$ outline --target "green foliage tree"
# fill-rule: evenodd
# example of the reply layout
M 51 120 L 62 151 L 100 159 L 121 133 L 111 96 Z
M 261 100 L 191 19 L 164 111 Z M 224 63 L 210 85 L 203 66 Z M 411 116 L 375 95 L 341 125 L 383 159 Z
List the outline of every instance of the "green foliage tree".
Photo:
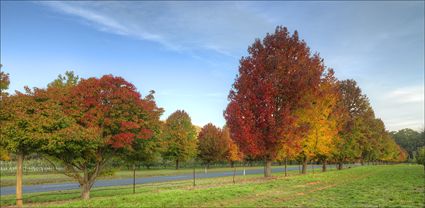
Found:
M 163 152 L 164 158 L 170 159 L 176 161 L 176 169 L 179 169 L 180 162 L 186 161 L 195 157 L 197 153 L 197 146 L 198 142 L 195 127 L 192 125 L 190 116 L 186 112 L 182 110 L 177 110 L 168 117 L 164 126 L 163 137 L 162 135 L 163 142 L 163 146 L 165 151 Z
M 397 143 L 398 144 L 408 152 L 409 158 L 409 159 L 413 159 L 415 155 L 415 151 L 420 147 L 425 146 L 425 140 L 424 133 L 423 129 L 422 132 L 418 132 L 412 129 L 406 128 L 398 131 L 390 132 Z
M 2 95 L 7 92 L 5 91 L 8 90 L 10 83 L 9 74 L 3 71 L 0 71 L 0 95 Z M 2 67 L 2 65 L 0 65 L 0 70 Z
M 79 76 L 75 75 L 76 74 L 72 71 L 67 71 L 63 74 L 65 75 L 58 75 L 57 79 L 48 84 L 48 88 L 63 88 L 76 86 L 80 80 Z
M 2 101 L 3 97 L 7 97 L 8 95 L 7 91 L 9 87 L 10 82 L 9 78 L 9 74 L 4 72 L 5 71 L 0 71 L 0 108 L 4 107 L 2 106 L 4 105 Z M 10 160 L 9 153 L 3 146 L 4 145 L 0 145 L 0 160 Z M 1 70 L 2 66 L 0 63 L 0 68 Z
M 198 136 L 199 145 L 198 146 L 198 156 L 207 166 L 208 169 L 211 162 L 215 162 L 222 161 L 226 159 L 226 154 L 228 151 L 228 143 L 227 138 L 224 137 L 221 129 L 217 127 L 210 123 L 207 123 L 201 130 Z
M 0 134 L 0 146 L 8 152 L 11 153 L 16 154 L 17 162 L 17 181 L 16 186 L 17 206 L 21 207 L 23 205 L 22 194 L 22 179 L 23 175 L 22 168 L 24 158 L 31 153 L 38 152 L 46 145 L 44 140 L 47 135 L 54 134 L 58 128 L 66 122 L 63 114 L 58 106 L 47 98 L 44 90 L 35 88 L 33 91 L 27 87 L 25 93 L 17 92 L 13 95 L 5 97 L 1 100 L 0 119 L 0 123 L 1 129 Z
M 420 164 L 424 166 L 424 172 L 425 170 L 425 146 L 418 148 L 416 152 L 416 161 L 419 165 Z
M 362 158 L 362 154 L 369 149 L 368 138 L 365 133 L 368 132 L 368 127 L 367 122 L 374 118 L 374 113 L 371 107 L 368 99 L 366 95 L 362 94 L 360 87 L 358 87 L 356 81 L 350 79 L 348 80 L 339 81 L 339 89 L 341 98 L 337 105 L 340 110 L 344 111 L 346 115 L 342 121 L 342 128 L 339 134 L 340 139 L 336 143 L 335 151 L 333 151 L 333 156 L 338 164 L 338 169 L 342 169 L 343 163 L 357 159 Z

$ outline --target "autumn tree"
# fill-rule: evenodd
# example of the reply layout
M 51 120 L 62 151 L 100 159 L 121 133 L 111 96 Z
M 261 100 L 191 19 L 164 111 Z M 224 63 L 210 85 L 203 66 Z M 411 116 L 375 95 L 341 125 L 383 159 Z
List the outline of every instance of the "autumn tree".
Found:
M 400 162 L 399 158 L 400 159 L 405 158 L 405 154 L 403 157 L 404 152 L 402 150 L 395 142 L 388 131 L 385 131 L 381 138 L 381 148 L 378 155 L 378 160 L 385 162 Z
M 0 97 L 1 95 L 0 99 L 5 95 L 7 95 L 6 91 L 8 90 L 10 83 L 9 74 L 3 71 L 0 71 Z M 2 66 L 0 63 L 0 68 L 1 70 Z
M 225 141 L 226 141 L 227 147 L 227 152 L 225 153 L 225 157 L 230 164 L 233 169 L 234 166 L 234 162 L 243 160 L 243 153 L 242 153 L 237 145 L 230 136 L 230 131 L 228 127 L 226 125 L 222 130 L 222 136 Z
M 120 154 L 121 158 L 131 164 L 135 169 L 135 164 L 142 164 L 148 168 L 161 160 L 161 155 L 162 149 L 161 142 L 162 125 L 161 121 L 157 120 L 152 120 L 150 124 L 151 129 L 154 133 L 150 139 L 141 139 L 133 140 L 132 145 L 131 143 L 131 148 L 127 149 Z M 149 95 L 144 98 L 148 101 L 154 102 L 154 91 L 151 91 Z M 160 112 L 162 115 L 163 110 L 158 108 L 158 113 Z
M 364 145 L 367 145 L 367 138 L 364 133 L 367 132 L 367 121 L 375 117 L 367 96 L 363 94 L 360 88 L 354 80 L 348 79 L 350 80 L 343 80 L 338 82 L 339 88 L 341 98 L 338 103 L 338 107 L 341 111 L 347 113 L 342 122 L 342 128 L 339 134 L 340 139 L 335 144 L 335 151 L 333 151 L 333 156 L 338 164 L 338 169 L 342 169 L 343 163 L 354 160 L 361 157 L 362 149 L 365 150 Z
M 167 119 L 164 126 L 164 129 L 162 138 L 165 151 L 164 152 L 164 157 L 176 161 L 176 169 L 179 169 L 180 162 L 184 162 L 195 157 L 197 153 L 197 139 L 196 130 L 194 126 L 192 125 L 190 116 L 186 112 L 182 110 L 178 110 L 171 114 Z
M 326 75 L 323 76 L 318 90 L 313 90 L 304 97 L 302 101 L 305 105 L 303 107 L 296 110 L 297 120 L 298 125 L 306 127 L 302 143 L 302 149 L 300 153 L 300 157 L 302 160 L 302 173 L 305 174 L 307 167 L 307 161 L 314 159 L 320 160 L 323 164 L 322 170 L 326 172 L 326 166 L 327 160 L 331 155 L 334 148 L 334 143 L 338 136 L 339 130 L 341 129 L 339 112 L 337 108 L 337 103 L 339 99 L 339 95 L 336 78 L 334 76 L 333 70 L 329 70 Z
M 210 123 L 208 123 L 202 128 L 198 136 L 198 156 L 207 166 L 208 169 L 211 162 L 216 162 L 225 160 L 226 155 L 225 155 L 228 150 L 228 146 L 227 141 L 222 135 L 222 130 Z
M 44 90 L 36 88 L 32 90 L 25 86 L 25 91 L 24 93 L 16 91 L 14 95 L 3 97 L 1 101 L 0 116 L 0 123 L 1 129 L 0 134 L 0 146 L 8 152 L 16 155 L 17 162 L 16 185 L 16 190 L 17 206 L 21 208 L 23 204 L 22 191 L 23 163 L 25 156 L 35 152 L 39 152 L 46 145 L 44 142 L 45 137 L 55 132 L 58 126 L 61 126 L 64 122 L 63 114 L 59 107 L 53 102 L 51 102 L 46 98 Z
M 7 97 L 8 95 L 7 91 L 9 87 L 10 82 L 9 78 L 9 74 L 4 72 L 5 71 L 0 71 L 0 108 L 2 108 L 4 104 L 2 102 L 3 97 Z M 2 146 L 4 145 L 0 145 L 0 160 L 8 160 L 10 159 L 8 151 Z M 1 70 L 2 66 L 0 63 L 0 68 Z
M 152 123 L 158 122 L 162 110 L 157 107 L 154 101 L 148 98 L 142 98 L 140 94 L 136 89 L 134 85 L 126 81 L 120 77 L 115 77 L 111 75 L 106 75 L 99 78 L 82 79 L 74 86 L 70 87 L 69 91 L 65 91 L 64 95 L 60 100 L 60 105 L 68 120 L 67 124 L 63 126 L 58 132 L 52 135 L 47 140 L 47 146 L 42 150 L 48 155 L 61 163 L 64 168 L 63 173 L 77 180 L 81 188 L 81 195 L 84 200 L 90 198 L 90 190 L 96 179 L 102 171 L 106 163 L 112 156 L 132 148 L 134 140 L 144 140 L 151 139 L 155 133 L 152 129 Z M 57 90 L 64 90 L 69 88 L 59 87 L 55 84 L 51 84 L 49 90 L 56 93 L 51 93 L 52 99 L 57 99 Z
M 302 140 L 289 140 L 294 143 L 287 143 L 287 142 L 279 144 L 279 149 L 276 156 L 276 160 L 280 162 L 284 162 L 284 173 L 286 177 L 287 175 L 287 165 L 288 160 L 295 160 L 300 158 L 301 154 L 300 154 L 302 150 L 301 145 Z
M 63 74 L 65 75 L 58 75 L 57 79 L 56 79 L 47 85 L 50 90 L 58 88 L 67 88 L 76 86 L 80 80 L 79 76 L 75 75 L 76 74 L 72 71 L 67 71 Z
M 236 78 L 229 95 L 230 102 L 224 114 L 231 132 L 231 136 L 241 149 L 244 154 L 250 157 L 263 159 L 266 165 L 264 176 L 271 176 L 271 162 L 275 159 L 281 143 L 291 144 L 290 140 L 297 140 L 303 138 L 299 133 L 303 132 L 304 127 L 296 125 L 294 111 L 304 105 L 301 101 L 305 96 L 313 90 L 317 90 L 325 69 L 323 61 L 318 54 L 312 55 L 305 42 L 299 39 L 297 30 L 291 36 L 286 27 L 277 27 L 274 34 L 267 34 L 263 41 L 257 39 L 248 49 L 249 56 L 240 59 L 239 74 Z

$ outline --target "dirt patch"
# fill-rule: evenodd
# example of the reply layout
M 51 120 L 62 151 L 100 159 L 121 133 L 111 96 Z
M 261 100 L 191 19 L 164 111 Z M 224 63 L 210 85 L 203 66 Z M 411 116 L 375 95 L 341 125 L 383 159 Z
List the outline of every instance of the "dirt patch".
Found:
M 320 183 L 320 181 L 316 181 L 314 182 L 310 182 L 305 185 L 314 185 Z

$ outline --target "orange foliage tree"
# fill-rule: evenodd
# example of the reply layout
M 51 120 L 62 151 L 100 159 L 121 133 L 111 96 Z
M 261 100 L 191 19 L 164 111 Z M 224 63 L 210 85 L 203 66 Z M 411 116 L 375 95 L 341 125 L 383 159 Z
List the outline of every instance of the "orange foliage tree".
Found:
M 225 126 L 222 131 L 222 136 L 226 142 L 227 146 L 226 158 L 229 162 L 232 168 L 233 166 L 234 168 L 234 162 L 243 160 L 243 153 L 240 151 L 238 146 L 237 145 L 230 136 L 230 132 L 228 127 Z

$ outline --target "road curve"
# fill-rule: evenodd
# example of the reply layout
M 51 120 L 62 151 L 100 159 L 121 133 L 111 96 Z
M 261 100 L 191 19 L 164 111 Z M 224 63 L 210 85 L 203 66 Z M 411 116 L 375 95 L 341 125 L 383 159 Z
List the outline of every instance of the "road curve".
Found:
M 23 187 L 23 193 L 47 192 L 52 191 L 58 191 L 67 190 L 80 189 L 78 183 L 59 183 L 57 184 L 52 184 L 32 185 Z M 157 182 L 161 182 L 181 180 L 188 180 L 193 178 L 193 174 L 181 174 L 183 175 L 165 176 L 159 176 L 140 178 L 136 178 L 136 184 L 141 184 Z M 133 184 L 133 178 L 128 178 L 126 179 L 117 179 L 101 180 L 97 180 L 93 186 L 94 187 L 101 187 L 118 186 L 129 185 Z M 223 172 L 216 172 L 196 174 L 196 178 L 209 178 L 229 176 L 233 175 L 233 171 L 227 171 Z M 15 186 L 10 186 L 8 187 L 1 187 L 0 192 L 0 196 L 15 194 Z M 254 169 L 246 170 L 245 174 L 260 174 L 264 172 L 263 168 L 258 169 Z M 273 168 L 271 172 L 281 172 L 285 170 L 281 167 L 277 168 Z M 236 171 L 236 175 L 243 175 L 243 171 L 238 168 L 239 170 Z M 286 170 L 298 170 L 298 167 L 291 166 Z M 320 168 L 321 166 L 316 165 L 315 168 L 316 169 Z M 327 166 L 330 168 L 335 167 L 332 165 Z M 311 169 L 311 166 L 308 167 Z

